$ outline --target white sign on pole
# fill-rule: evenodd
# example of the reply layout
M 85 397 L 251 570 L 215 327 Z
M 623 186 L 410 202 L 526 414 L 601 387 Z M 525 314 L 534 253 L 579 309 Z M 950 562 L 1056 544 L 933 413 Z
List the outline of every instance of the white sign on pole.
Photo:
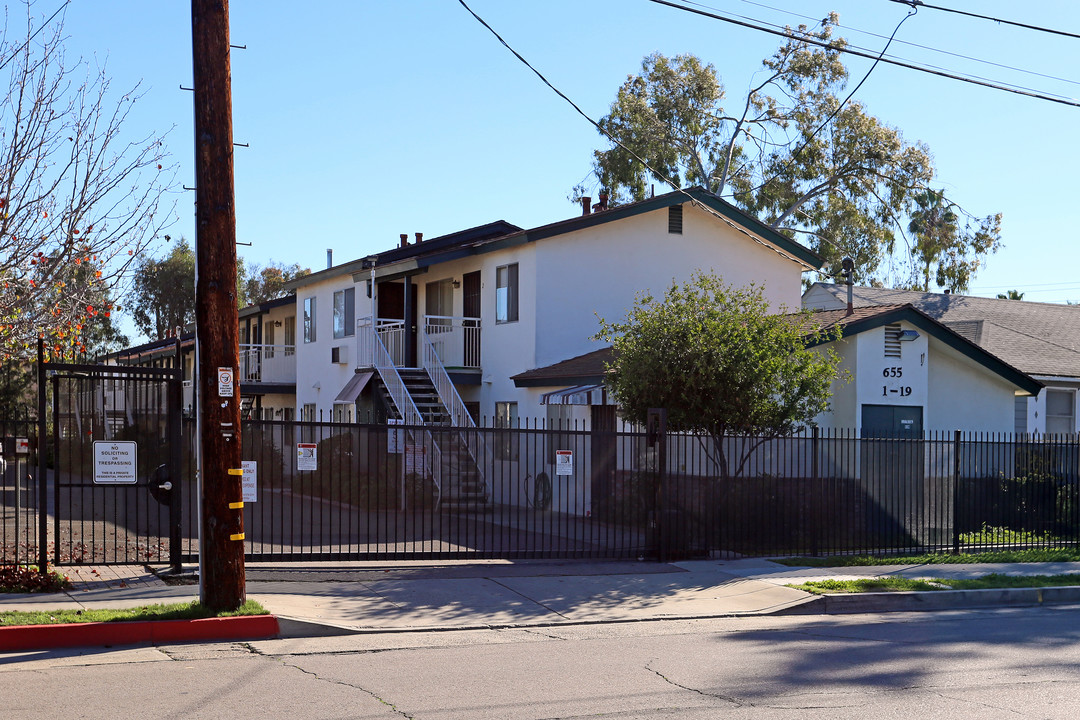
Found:
M 303 471 L 312 471 L 317 470 L 317 445 L 314 443 L 297 443 L 297 469 Z
M 569 450 L 556 450 L 556 476 L 568 476 L 573 474 L 573 452 Z
M 399 454 L 403 451 L 405 444 L 405 431 L 401 428 L 389 427 L 387 433 L 387 450 L 388 454 Z M 398 419 L 387 419 L 388 426 L 399 426 L 404 425 L 404 420 Z
M 15 443 L 15 454 L 20 455 L 24 455 L 29 454 L 29 438 L 16 438 Z
M 242 500 L 246 503 L 257 502 L 257 461 L 241 461 L 242 473 Z
M 220 367 L 217 369 L 218 387 L 218 391 L 219 397 L 234 397 L 234 370 L 230 367 Z
M 135 484 L 137 480 L 137 443 L 133 441 L 94 441 L 94 484 Z

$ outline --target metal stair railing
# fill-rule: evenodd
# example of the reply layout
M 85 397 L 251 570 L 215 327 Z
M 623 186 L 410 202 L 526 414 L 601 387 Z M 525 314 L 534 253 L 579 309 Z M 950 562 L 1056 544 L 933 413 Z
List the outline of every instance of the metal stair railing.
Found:
M 485 472 L 487 454 L 486 446 L 480 433 L 474 431 L 476 426 L 447 372 L 426 330 L 423 334 L 423 364 L 441 401 L 450 415 L 452 426 L 459 429 L 458 435 L 470 456 L 479 476 L 487 497 L 491 498 L 491 490 Z
M 431 452 L 425 454 L 426 471 L 430 474 L 436 489 L 436 509 L 441 501 L 442 489 L 441 466 L 441 452 L 431 432 L 411 396 L 390 354 L 370 318 L 364 318 L 357 321 L 358 343 L 362 350 L 367 350 L 370 354 L 368 358 L 361 354 L 359 360 L 369 359 L 372 367 L 377 371 L 392 400 L 407 428 L 412 427 L 423 427 L 425 435 L 425 447 L 430 448 Z M 414 430 L 409 430 L 410 435 L 414 435 Z

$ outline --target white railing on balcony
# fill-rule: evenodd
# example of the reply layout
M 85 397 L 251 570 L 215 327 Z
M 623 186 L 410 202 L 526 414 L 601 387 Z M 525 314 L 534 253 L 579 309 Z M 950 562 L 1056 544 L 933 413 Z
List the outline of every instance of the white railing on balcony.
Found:
M 424 332 L 434 347 L 444 367 L 479 370 L 481 366 L 480 361 L 480 339 L 481 323 L 480 318 L 440 316 L 425 315 Z
M 241 382 L 296 383 L 296 354 L 294 345 L 277 345 L 241 344 L 239 359 L 239 378 Z
M 376 367 L 374 359 L 376 351 L 372 341 L 377 338 L 396 368 L 405 366 L 406 350 L 406 337 L 404 321 L 400 320 L 376 319 L 374 324 L 375 332 L 371 331 L 372 324 L 371 317 L 358 319 L 357 324 L 357 367 Z
M 433 336 L 425 331 L 423 338 L 423 366 L 430 378 L 443 405 L 449 411 L 452 426 L 459 429 L 459 437 L 468 451 L 489 497 L 491 493 L 484 470 L 488 463 L 482 461 L 486 455 L 486 448 L 480 433 L 468 431 L 476 427 L 474 422 L 449 376 L 439 355 L 434 341 L 442 335 L 438 332 Z

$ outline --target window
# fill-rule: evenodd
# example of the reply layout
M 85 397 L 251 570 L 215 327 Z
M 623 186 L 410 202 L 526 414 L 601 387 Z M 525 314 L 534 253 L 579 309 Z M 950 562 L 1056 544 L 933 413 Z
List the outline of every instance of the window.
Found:
M 310 343 L 315 342 L 316 338 L 316 297 L 309 297 L 304 299 L 303 312 L 303 334 L 305 343 Z
M 1074 410 L 1075 400 L 1074 392 L 1067 390 L 1046 390 L 1046 434 L 1071 434 L 1075 432 Z
M 333 338 L 349 337 L 355 335 L 355 288 L 349 288 L 334 293 L 333 300 Z
M 506 431 L 496 433 L 495 442 L 495 454 L 497 460 L 518 460 L 518 438 L 516 433 Z M 518 428 L 517 402 L 496 402 L 495 428 Z
M 1015 397 L 1014 404 L 1014 432 L 1019 435 L 1027 433 L 1028 411 L 1028 397 L 1024 396 Z
M 669 234 L 683 234 L 683 206 L 680 204 L 678 205 L 669 206 L 668 229 Z
M 450 278 L 426 284 L 425 291 L 426 329 L 431 334 L 437 334 L 452 330 L 453 300 L 453 282 Z
M 264 325 L 264 330 L 263 339 L 264 343 L 263 352 L 264 358 L 271 359 L 274 357 L 275 331 L 275 326 L 273 321 L 267 321 Z
M 284 342 L 285 348 L 283 353 L 287 356 L 291 356 L 295 354 L 296 333 L 295 322 L 295 316 L 289 316 L 284 319 Z
M 313 403 L 306 403 L 302 406 L 301 417 L 301 421 L 307 422 L 311 422 L 315 420 L 316 405 Z
M 518 265 L 517 263 L 496 268 L 496 323 L 516 322 L 518 318 Z

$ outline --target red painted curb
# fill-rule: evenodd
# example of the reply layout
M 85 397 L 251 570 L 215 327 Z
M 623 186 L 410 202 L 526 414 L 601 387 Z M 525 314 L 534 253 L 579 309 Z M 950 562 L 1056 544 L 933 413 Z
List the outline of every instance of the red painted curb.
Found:
M 107 646 L 146 643 L 156 644 L 173 642 L 268 639 L 279 635 L 278 619 L 272 615 L 222 617 L 191 620 L 135 621 L 104 623 L 85 623 L 0 627 L 0 652 L 87 646 Z

